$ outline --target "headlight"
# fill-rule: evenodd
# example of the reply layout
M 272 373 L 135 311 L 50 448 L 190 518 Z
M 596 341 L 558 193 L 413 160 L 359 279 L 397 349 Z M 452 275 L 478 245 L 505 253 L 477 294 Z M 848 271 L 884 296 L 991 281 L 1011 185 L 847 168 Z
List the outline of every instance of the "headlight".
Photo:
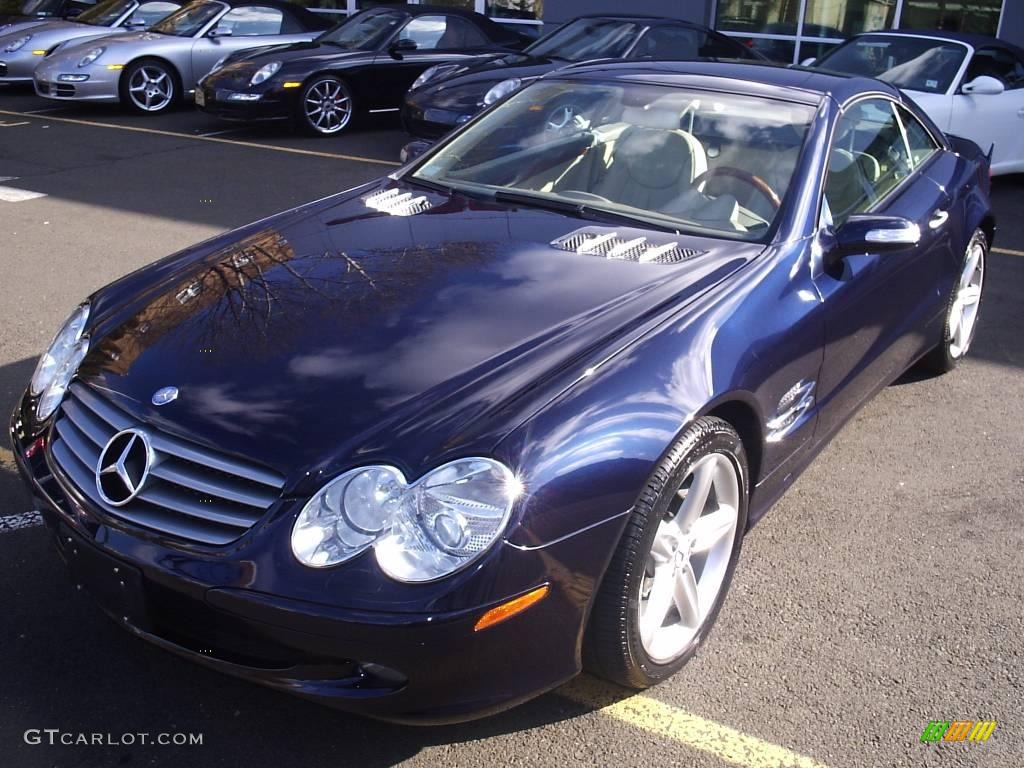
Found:
M 17 39 L 5 46 L 4 51 L 10 53 L 17 51 L 23 47 L 32 39 L 32 35 L 26 35 Z
M 485 95 L 483 99 L 483 104 L 487 106 L 497 102 L 521 87 L 522 81 L 518 78 L 512 78 L 503 81 L 492 87 Z
M 310 567 L 324 567 L 339 564 L 373 547 L 379 568 L 394 579 L 405 582 L 426 582 L 448 575 L 471 563 L 494 543 L 506 528 L 513 503 L 522 490 L 519 481 L 506 466 L 489 458 L 467 458 L 450 462 L 409 485 L 398 469 L 384 465 L 359 468 L 343 474 L 319 490 L 302 509 L 292 529 L 291 546 L 297 560 Z
M 36 410 L 37 420 L 45 420 L 58 406 L 70 382 L 88 351 L 89 342 L 88 337 L 83 335 L 85 326 L 89 316 L 89 304 L 83 304 L 71 316 L 62 327 L 38 362 L 30 384 L 30 393 L 39 399 Z
M 254 86 L 262 83 L 270 78 L 281 68 L 281 61 L 273 61 L 259 68 L 250 80 L 250 85 Z
M 440 64 L 430 67 L 421 74 L 413 83 L 410 90 L 416 89 L 430 81 L 438 78 L 441 76 L 457 69 L 459 65 L 445 64 Z
M 89 65 L 96 61 L 105 51 L 105 47 L 101 46 L 100 47 L 94 48 L 88 51 L 84 57 L 78 62 L 78 67 L 84 67 Z

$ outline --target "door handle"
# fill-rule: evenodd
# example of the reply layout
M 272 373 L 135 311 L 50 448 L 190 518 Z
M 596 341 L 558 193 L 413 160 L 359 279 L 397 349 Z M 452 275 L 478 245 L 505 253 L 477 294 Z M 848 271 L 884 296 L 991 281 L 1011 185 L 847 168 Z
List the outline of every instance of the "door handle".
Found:
M 929 228 L 933 230 L 937 229 L 943 226 L 949 217 L 948 211 L 942 210 L 936 210 L 932 215 L 928 223 Z

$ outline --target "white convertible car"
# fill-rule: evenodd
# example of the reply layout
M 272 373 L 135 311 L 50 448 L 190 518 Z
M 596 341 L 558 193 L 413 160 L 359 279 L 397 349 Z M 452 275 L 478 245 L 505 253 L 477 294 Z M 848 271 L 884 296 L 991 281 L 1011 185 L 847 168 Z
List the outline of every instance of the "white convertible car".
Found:
M 901 88 L 923 109 L 943 131 L 973 140 L 986 152 L 992 151 L 991 167 L 993 175 L 1024 172 L 1024 49 L 995 38 L 963 33 L 902 31 L 863 33 L 850 39 L 816 61 L 808 60 L 802 63 L 821 69 L 878 78 Z

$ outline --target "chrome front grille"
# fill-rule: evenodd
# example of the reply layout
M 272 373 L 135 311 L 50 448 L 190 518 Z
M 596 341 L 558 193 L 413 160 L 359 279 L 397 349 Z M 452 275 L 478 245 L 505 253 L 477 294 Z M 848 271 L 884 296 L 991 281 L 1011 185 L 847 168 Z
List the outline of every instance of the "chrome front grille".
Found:
M 584 227 L 555 240 L 550 244 L 560 249 L 580 254 L 600 256 L 608 259 L 630 261 L 642 263 L 673 264 L 701 255 L 707 252 L 690 248 L 680 247 L 678 242 L 667 238 L 655 239 L 649 233 L 622 234 L 618 231 L 595 227 Z
M 85 385 L 76 382 L 71 387 L 61 407 L 52 435 L 51 454 L 58 467 L 82 494 L 106 514 L 175 537 L 205 544 L 222 545 L 233 541 L 254 525 L 278 498 L 284 482 L 281 476 L 248 462 L 241 461 L 167 434 L 139 421 Z M 111 506 L 100 497 L 96 485 L 96 470 L 103 448 L 114 435 L 125 429 L 137 429 L 146 433 L 154 453 L 148 479 L 136 497 L 123 506 Z

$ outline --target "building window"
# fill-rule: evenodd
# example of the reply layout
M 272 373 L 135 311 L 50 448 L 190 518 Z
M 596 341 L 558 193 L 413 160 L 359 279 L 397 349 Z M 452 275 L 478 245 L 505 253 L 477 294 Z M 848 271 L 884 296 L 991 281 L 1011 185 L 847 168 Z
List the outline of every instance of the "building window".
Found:
M 776 61 L 794 63 L 813 57 L 818 58 L 845 38 L 862 32 L 893 28 L 913 28 L 973 32 L 996 36 L 1003 0 L 717 0 L 716 29 L 743 40 L 747 45 Z

